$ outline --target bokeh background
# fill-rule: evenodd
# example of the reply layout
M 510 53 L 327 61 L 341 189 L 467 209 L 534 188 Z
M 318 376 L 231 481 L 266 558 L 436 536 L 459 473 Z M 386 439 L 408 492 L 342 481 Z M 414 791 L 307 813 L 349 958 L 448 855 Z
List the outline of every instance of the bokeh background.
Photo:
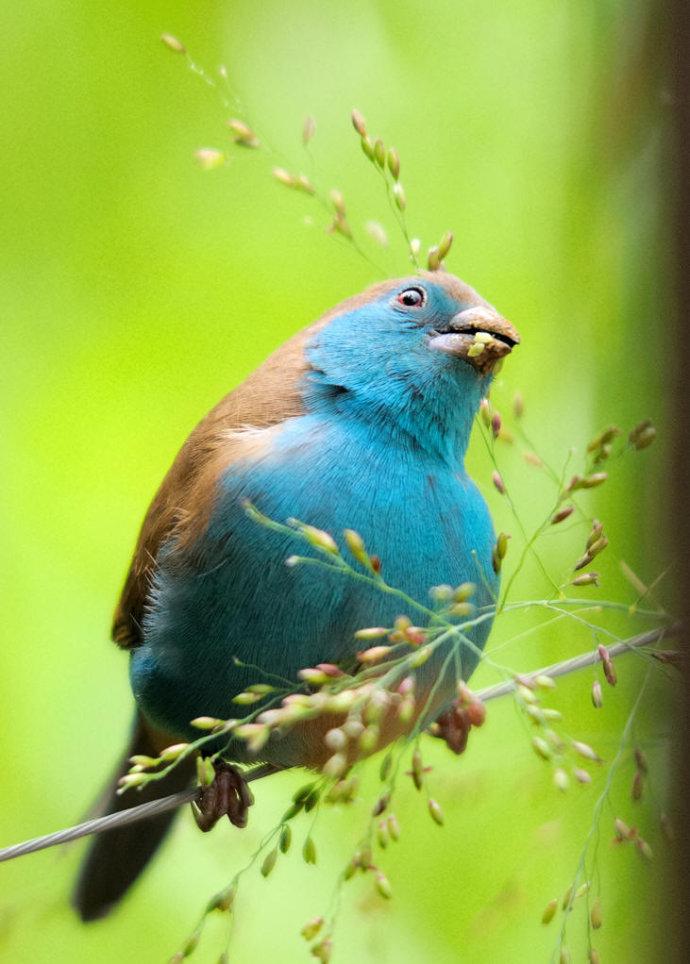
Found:
M 610 421 L 629 427 L 646 416 L 664 426 L 663 361 L 667 348 L 657 326 L 666 309 L 662 151 L 668 105 L 654 58 L 656 24 L 650 3 L 447 0 L 351 0 L 347 3 L 149 0 L 115 3 L 25 1 L 3 11 L 1 249 L 2 649 L 0 755 L 0 844 L 71 824 L 83 815 L 120 751 L 131 712 L 125 657 L 108 643 L 109 619 L 144 510 L 180 444 L 196 421 L 288 335 L 379 276 L 407 271 L 402 243 L 348 121 L 353 105 L 402 157 L 411 231 L 429 245 L 450 227 L 457 238 L 448 264 L 516 322 L 525 341 L 498 381 L 495 402 L 508 408 L 515 389 L 525 396 L 527 425 L 540 453 L 558 465 Z M 385 903 L 360 879 L 347 891 L 336 937 L 336 961 L 446 962 L 547 961 L 557 945 L 558 924 L 540 925 L 543 906 L 571 883 L 604 780 L 558 795 L 510 701 L 501 703 L 461 760 L 429 744 L 434 793 L 447 814 L 441 831 L 411 788 L 397 807 L 404 838 L 383 860 L 396 897 Z M 290 773 L 264 782 L 246 833 L 225 826 L 202 838 L 185 812 L 163 854 L 119 912 L 103 923 L 82 927 L 67 905 L 81 846 L 28 857 L 0 868 L 0 958 L 11 962 L 162 961 L 178 948 L 208 897 L 246 861 L 300 779 Z M 595 888 L 602 896 L 606 921 L 595 942 L 605 961 L 668 959 L 664 849 L 657 816 L 665 785 L 661 689 L 639 739 L 650 745 L 654 801 L 631 815 L 625 767 L 603 812 Z M 319 820 L 317 869 L 290 855 L 266 883 L 253 871 L 243 883 L 233 939 L 233 960 L 306 960 L 300 925 L 326 907 L 332 883 L 368 813 L 364 802 Z M 633 600 L 617 564 L 622 557 L 648 582 L 665 568 L 658 509 L 665 462 L 663 430 L 658 447 L 620 462 L 589 505 L 606 520 L 613 547 L 604 565 L 606 598 Z M 592 672 L 563 681 L 556 700 L 572 732 L 612 758 L 644 669 L 630 659 L 599 713 L 589 701 Z M 372 217 L 387 224 L 392 246 L 384 252 L 364 242 L 377 268 L 325 232 L 319 209 L 270 179 L 274 160 L 344 190 L 355 229 Z M 274 159 L 231 148 L 220 98 L 157 39 L 163 30 L 178 35 L 211 74 L 224 62 L 242 105 L 232 110 L 257 126 L 276 152 Z M 514 669 L 528 669 L 592 646 L 590 634 L 563 622 L 505 647 L 500 657 Z M 553 490 L 514 445 L 500 455 L 528 532 L 547 510 Z M 612 818 L 618 814 L 637 820 L 657 855 L 648 867 L 629 849 L 611 847 Z M 469 460 L 501 528 L 516 529 L 503 501 L 490 488 L 490 467 L 477 438 Z M 583 529 L 545 543 L 544 556 L 559 574 L 581 548 Z M 230 150 L 228 166 L 205 173 L 192 160 L 204 145 Z M 518 598 L 538 598 L 547 590 L 537 570 L 528 566 L 515 587 Z M 223 946 L 221 920 L 212 922 L 198 957 L 215 961 Z M 586 959 L 582 912 L 567 928 L 574 961 Z M 303 154 L 299 134 L 306 113 L 319 122 L 310 157 Z M 540 620 L 496 625 L 494 647 Z M 482 668 L 476 685 L 496 679 Z

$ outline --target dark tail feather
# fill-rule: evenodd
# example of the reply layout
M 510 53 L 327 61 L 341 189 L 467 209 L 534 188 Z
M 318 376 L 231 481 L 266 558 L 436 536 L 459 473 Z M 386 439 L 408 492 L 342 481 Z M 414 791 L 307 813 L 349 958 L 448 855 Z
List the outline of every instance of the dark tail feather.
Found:
M 128 826 L 107 831 L 94 838 L 82 863 L 72 899 L 73 905 L 84 922 L 95 920 L 108 914 L 140 875 L 168 833 L 177 812 L 173 810 L 152 818 Z M 166 779 L 151 783 L 140 792 L 131 791 L 121 796 L 116 795 L 117 779 L 128 771 L 128 758 L 135 754 L 157 756 L 158 752 L 142 722 L 137 717 L 128 749 L 98 808 L 100 814 L 113 813 L 175 793 L 188 787 L 195 773 L 194 760 L 186 760 L 173 769 Z

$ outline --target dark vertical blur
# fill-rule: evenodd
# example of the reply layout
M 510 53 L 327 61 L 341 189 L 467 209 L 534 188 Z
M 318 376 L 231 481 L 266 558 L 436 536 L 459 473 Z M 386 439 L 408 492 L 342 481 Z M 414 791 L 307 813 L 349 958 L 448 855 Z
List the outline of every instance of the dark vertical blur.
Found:
M 668 156 L 670 189 L 668 199 L 669 225 L 673 246 L 672 276 L 674 291 L 670 362 L 673 367 L 670 400 L 673 441 L 671 450 L 672 470 L 669 504 L 669 529 L 677 576 L 678 599 L 681 618 L 686 629 L 681 640 L 687 665 L 690 654 L 687 629 L 690 625 L 690 441 L 690 395 L 687 378 L 688 348 L 690 341 L 690 13 L 687 0 L 670 0 L 665 19 L 669 67 L 668 78 L 669 99 L 672 109 L 671 149 Z M 690 835 L 690 685 L 686 664 L 682 717 L 674 761 L 677 835 L 675 879 L 668 891 L 677 935 L 675 960 L 682 961 L 690 960 Z

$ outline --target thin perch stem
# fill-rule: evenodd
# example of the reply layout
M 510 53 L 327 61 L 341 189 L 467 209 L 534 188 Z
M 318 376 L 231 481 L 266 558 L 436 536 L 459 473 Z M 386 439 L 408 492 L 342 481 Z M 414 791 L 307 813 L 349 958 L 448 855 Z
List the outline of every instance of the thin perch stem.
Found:
M 121 827 L 168 812 L 196 799 L 199 793 L 199 787 L 193 787 L 158 800 L 132 807 L 124 811 L 92 819 L 72 827 L 26 841 L 0 850 L 0 863 L 31 853 L 75 840 L 81 837 Z M 607 647 L 609 655 L 615 657 L 678 635 L 681 627 L 677 624 L 648 631 Z M 595 664 L 602 659 L 596 649 L 571 658 L 525 674 L 520 678 L 529 681 L 539 676 L 560 677 Z M 513 692 L 516 684 L 511 680 L 488 687 L 476 693 L 475 697 L 485 703 Z M 244 778 L 248 783 L 280 771 L 277 767 L 264 763 L 245 772 Z

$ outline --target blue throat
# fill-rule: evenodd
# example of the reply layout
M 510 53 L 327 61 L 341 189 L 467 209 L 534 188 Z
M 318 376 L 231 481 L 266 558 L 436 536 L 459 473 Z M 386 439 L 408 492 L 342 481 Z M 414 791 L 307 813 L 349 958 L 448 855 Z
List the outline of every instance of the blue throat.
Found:
M 371 311 L 383 312 L 384 304 L 373 303 L 368 312 L 356 312 L 339 316 L 317 335 L 306 352 L 313 369 L 305 385 L 304 400 L 308 411 L 358 420 L 370 424 L 373 432 L 390 442 L 435 456 L 447 463 L 462 466 L 476 412 L 490 386 L 491 376 L 482 377 L 468 364 L 430 352 L 421 335 L 411 351 L 409 345 L 411 326 L 392 325 L 385 338 L 373 339 L 367 336 L 372 324 Z

